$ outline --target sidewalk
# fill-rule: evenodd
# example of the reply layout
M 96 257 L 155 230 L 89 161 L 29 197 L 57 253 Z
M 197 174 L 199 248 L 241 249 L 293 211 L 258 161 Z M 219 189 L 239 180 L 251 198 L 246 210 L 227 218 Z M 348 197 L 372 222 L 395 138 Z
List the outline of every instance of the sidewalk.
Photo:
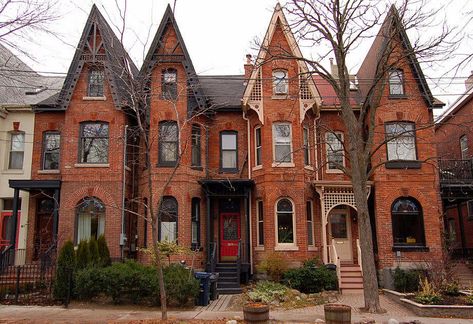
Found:
M 102 323 L 113 322 L 126 323 L 133 320 L 160 319 L 161 315 L 160 310 L 148 310 L 142 307 L 133 308 L 133 306 L 115 307 L 73 308 L 66 309 L 59 306 L 13 306 L 1 305 L 0 310 L 0 323 Z M 389 319 L 394 318 L 400 322 L 408 322 L 416 320 L 422 323 L 472 323 L 472 320 L 462 319 L 444 319 L 419 317 L 415 316 L 406 309 L 388 300 L 385 296 L 380 296 L 383 308 L 387 310 L 387 314 L 364 314 L 359 312 L 357 307 L 361 306 L 363 300 L 360 295 L 341 296 L 340 302 L 354 307 L 352 313 L 352 319 L 355 323 L 361 320 L 372 319 L 379 323 L 387 323 Z M 222 310 L 222 307 L 197 307 L 192 310 L 179 311 L 173 310 L 168 312 L 168 317 L 185 321 L 191 319 L 209 320 L 228 319 L 243 320 L 243 313 L 239 311 L 232 311 Z M 323 306 L 315 306 L 300 309 L 284 310 L 272 310 L 269 317 L 274 320 L 292 323 L 301 323 L 314 322 L 318 319 L 323 319 Z

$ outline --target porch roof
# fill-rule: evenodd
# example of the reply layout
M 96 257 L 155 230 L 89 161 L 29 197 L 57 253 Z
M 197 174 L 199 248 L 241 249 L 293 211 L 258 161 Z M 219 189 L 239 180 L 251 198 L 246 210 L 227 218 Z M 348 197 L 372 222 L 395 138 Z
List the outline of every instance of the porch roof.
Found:
M 248 190 L 252 188 L 255 184 L 254 180 L 248 179 L 207 179 L 198 181 L 202 186 L 208 197 L 227 197 L 231 196 L 234 197 L 239 196 L 243 197 L 247 196 Z
M 10 188 L 28 191 L 44 189 L 60 189 L 61 184 L 61 180 L 9 180 L 9 184 Z

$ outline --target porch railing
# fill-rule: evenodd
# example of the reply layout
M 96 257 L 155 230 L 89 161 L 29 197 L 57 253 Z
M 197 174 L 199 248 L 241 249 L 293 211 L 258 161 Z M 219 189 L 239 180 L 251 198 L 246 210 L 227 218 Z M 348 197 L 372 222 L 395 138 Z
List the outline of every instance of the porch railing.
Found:
M 363 274 L 362 260 L 361 251 L 360 242 L 358 238 L 356 241 L 357 248 L 358 264 L 360 268 L 361 273 Z
M 209 244 L 209 251 L 211 251 L 210 256 L 210 272 L 215 272 L 216 266 L 216 259 L 217 243 L 213 242 L 212 242 L 210 243 Z
M 332 238 L 332 245 L 329 246 L 330 256 L 330 261 L 331 263 L 336 265 L 336 270 L 338 282 L 339 289 L 341 285 L 341 270 L 340 268 L 341 264 L 340 259 L 336 250 L 335 246 L 335 242 Z
M 241 275 L 241 261 L 242 243 L 240 239 L 238 243 L 237 261 L 237 282 L 240 283 Z
M 440 159 L 438 162 L 441 183 L 464 183 L 468 184 L 473 182 L 473 159 L 467 160 L 458 160 L 444 159 Z
M 1 251 L 0 258 L 0 273 L 4 272 L 6 268 L 13 264 L 14 260 L 14 245 L 9 245 L 4 247 Z

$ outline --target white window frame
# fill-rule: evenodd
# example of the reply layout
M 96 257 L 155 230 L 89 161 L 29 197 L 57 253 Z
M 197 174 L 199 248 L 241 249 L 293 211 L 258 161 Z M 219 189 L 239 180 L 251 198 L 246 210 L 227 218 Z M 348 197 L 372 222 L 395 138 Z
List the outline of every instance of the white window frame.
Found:
M 284 69 L 276 69 L 272 71 L 272 80 L 273 94 L 276 96 L 280 96 L 287 95 L 289 91 L 289 86 L 288 71 Z M 284 73 L 284 78 L 280 78 L 276 77 L 277 72 L 278 73 Z
M 273 152 L 273 162 L 272 166 L 275 167 L 294 167 L 293 151 L 292 134 L 292 127 L 291 123 L 287 122 L 275 122 L 277 123 L 273 123 L 272 130 Z M 290 161 L 277 161 L 276 158 L 276 146 L 279 145 L 286 145 L 286 144 L 282 142 L 278 144 L 276 141 L 276 132 L 275 130 L 278 125 L 285 125 L 289 126 L 289 141 L 290 157 Z
M 24 161 L 25 155 L 25 133 L 21 131 L 13 131 L 15 132 L 10 132 L 9 151 L 8 158 L 7 164 L 8 162 L 8 170 L 16 170 L 21 171 L 22 169 L 23 171 L 25 159 Z M 21 153 L 22 157 L 21 162 L 21 167 L 12 167 L 12 153 Z M 13 145 L 14 141 L 14 136 L 15 138 L 18 136 L 22 136 L 22 140 L 20 141 L 15 141 L 20 145 L 22 150 L 18 149 L 14 149 Z
M 386 151 L 386 161 L 417 161 L 418 158 L 417 153 L 417 149 L 416 128 L 414 122 L 401 121 L 397 122 L 389 122 L 385 123 Z M 390 146 L 394 146 L 396 148 L 400 145 L 406 145 L 401 141 L 406 138 L 413 138 L 413 148 L 411 154 L 413 155 L 413 159 L 401 159 L 392 157 L 389 153 L 390 149 Z M 387 132 L 387 127 L 390 125 L 408 125 L 412 126 L 412 130 L 408 130 L 402 126 L 397 126 L 397 128 L 401 127 L 400 133 L 396 134 L 391 134 Z M 400 157 L 398 153 L 396 153 L 396 157 Z M 410 131 L 412 134 L 408 135 Z M 400 152 L 397 149 L 395 151 Z M 391 135 L 393 138 L 390 139 Z
M 329 134 L 335 134 L 335 135 L 342 145 L 342 166 L 345 167 L 346 165 L 344 147 L 343 143 L 344 143 L 344 132 L 334 131 L 332 132 L 326 132 L 325 135 L 325 143 L 326 151 L 325 149 L 326 156 L 325 161 L 326 159 L 326 173 L 343 173 L 343 171 L 339 169 L 335 168 L 330 168 L 329 157 L 331 149 L 331 146 L 328 139 Z
M 260 126 L 256 126 L 254 129 L 254 140 L 255 160 L 255 168 L 261 168 L 262 166 L 262 127 Z M 257 138 L 258 138 L 257 134 L 259 130 L 260 138 L 260 142 L 258 147 L 258 143 Z M 258 150 L 259 148 L 260 156 L 260 162 L 258 165 Z
M 264 205 L 263 200 L 259 199 L 257 200 L 256 201 L 256 228 L 257 238 L 256 247 L 260 249 L 260 250 L 264 249 L 264 239 L 265 241 L 264 232 Z M 259 227 L 262 223 L 263 229 L 263 244 L 260 244 L 260 234 Z M 259 204 L 261 203 L 263 206 L 263 215 L 260 215 Z
M 288 197 L 281 197 L 276 200 L 274 206 L 274 219 L 275 229 L 274 227 L 275 233 L 275 251 L 295 251 L 300 249 L 297 245 L 297 241 L 296 218 L 296 213 L 294 201 Z M 292 205 L 292 215 L 293 237 L 293 243 L 278 243 L 278 212 L 277 208 L 278 202 L 283 199 L 286 199 L 290 201 Z
M 307 234 L 307 243 L 309 248 L 314 248 L 315 246 L 315 240 L 314 221 L 313 200 L 307 200 L 306 203 L 306 214 L 307 212 L 307 207 L 310 206 L 310 221 L 308 215 L 306 215 L 307 230 L 310 230 L 312 234 L 312 244 L 309 243 L 309 232 Z
M 461 159 L 464 160 L 468 159 L 468 153 L 469 149 L 468 144 L 468 138 L 466 134 L 460 137 L 460 147 Z

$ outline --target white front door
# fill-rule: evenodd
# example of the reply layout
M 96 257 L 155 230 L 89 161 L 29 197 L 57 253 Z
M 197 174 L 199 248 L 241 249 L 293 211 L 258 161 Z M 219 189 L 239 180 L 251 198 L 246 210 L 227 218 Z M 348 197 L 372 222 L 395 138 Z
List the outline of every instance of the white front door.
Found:
M 341 261 L 348 261 L 352 262 L 353 260 L 350 219 L 349 215 L 348 210 L 340 210 L 334 209 L 330 214 L 330 234 L 336 249 L 338 256 Z

